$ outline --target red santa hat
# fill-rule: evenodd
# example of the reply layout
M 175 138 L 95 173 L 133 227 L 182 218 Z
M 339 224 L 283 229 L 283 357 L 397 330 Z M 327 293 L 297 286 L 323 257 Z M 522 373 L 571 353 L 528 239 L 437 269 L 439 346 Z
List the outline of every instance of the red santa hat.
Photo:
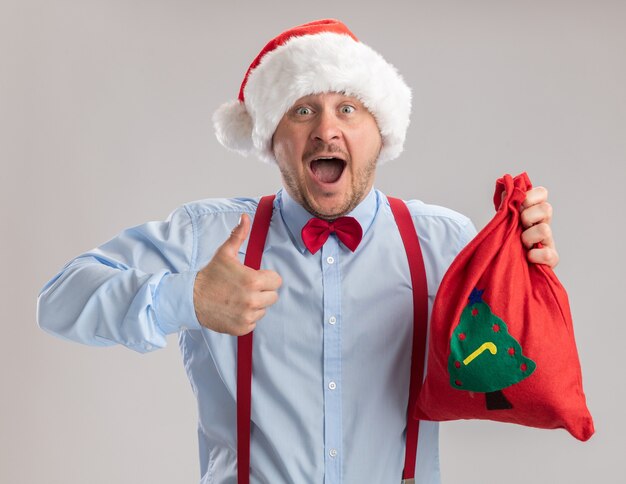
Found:
M 359 99 L 376 119 L 383 143 L 378 162 L 383 163 L 399 156 L 402 151 L 410 116 L 411 104 L 411 91 L 395 68 L 379 54 L 358 40 L 342 22 L 331 19 L 312 22 L 289 29 L 270 41 L 257 56 L 248 69 L 240 88 L 238 99 L 222 105 L 214 114 L 213 120 L 217 138 L 225 147 L 244 155 L 255 154 L 263 160 L 271 163 L 275 162 L 271 144 L 273 134 L 282 117 L 300 97 L 325 92 L 341 92 Z

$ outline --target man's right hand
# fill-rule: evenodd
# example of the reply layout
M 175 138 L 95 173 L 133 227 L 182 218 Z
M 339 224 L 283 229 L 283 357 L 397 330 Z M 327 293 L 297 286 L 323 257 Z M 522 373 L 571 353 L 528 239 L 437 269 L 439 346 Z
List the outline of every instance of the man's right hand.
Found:
M 283 282 L 277 272 L 266 270 L 254 270 L 244 265 L 239 261 L 238 254 L 239 249 L 248 236 L 251 223 L 248 215 L 243 214 L 239 222 L 223 245 L 217 250 L 212 259 L 197 275 L 194 283 L 193 298 L 196 315 L 200 324 L 212 330 L 237 336 L 244 335 L 254 330 L 257 321 L 265 315 L 266 309 L 278 300 L 277 290 Z

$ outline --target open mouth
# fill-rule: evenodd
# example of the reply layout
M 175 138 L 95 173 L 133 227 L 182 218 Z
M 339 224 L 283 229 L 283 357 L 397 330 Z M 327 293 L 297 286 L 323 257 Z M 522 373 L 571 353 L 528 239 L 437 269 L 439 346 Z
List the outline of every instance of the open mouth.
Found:
M 313 159 L 309 164 L 312 173 L 316 179 L 323 183 L 334 183 L 339 180 L 346 166 L 346 162 L 340 158 L 328 156 L 324 156 Z

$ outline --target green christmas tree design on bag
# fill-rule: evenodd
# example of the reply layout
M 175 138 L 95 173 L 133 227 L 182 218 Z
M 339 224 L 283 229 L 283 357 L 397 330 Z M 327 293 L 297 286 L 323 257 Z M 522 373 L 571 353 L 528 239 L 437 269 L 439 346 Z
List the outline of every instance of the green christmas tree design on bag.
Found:
M 455 329 L 450 341 L 451 351 L 448 363 L 448 369 L 452 387 L 460 390 L 485 393 L 487 410 L 511 409 L 513 406 L 504 395 L 502 390 L 523 380 L 532 374 L 536 367 L 535 362 L 523 355 L 521 346 L 517 340 L 510 335 L 504 321 L 492 313 L 491 308 L 481 299 L 484 291 L 475 288 L 469 296 L 469 302 L 462 312 L 459 324 Z

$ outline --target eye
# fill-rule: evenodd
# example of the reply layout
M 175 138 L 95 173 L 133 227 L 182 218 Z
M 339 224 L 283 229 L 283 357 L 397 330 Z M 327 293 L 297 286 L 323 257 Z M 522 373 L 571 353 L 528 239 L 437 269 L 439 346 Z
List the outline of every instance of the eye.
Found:
M 356 109 L 354 106 L 348 105 L 343 105 L 345 106 L 341 106 L 340 111 L 343 114 L 349 114 L 353 113 Z
M 297 115 L 304 116 L 312 114 L 312 112 L 311 108 L 305 106 L 301 106 L 301 107 L 296 108 L 295 112 Z

